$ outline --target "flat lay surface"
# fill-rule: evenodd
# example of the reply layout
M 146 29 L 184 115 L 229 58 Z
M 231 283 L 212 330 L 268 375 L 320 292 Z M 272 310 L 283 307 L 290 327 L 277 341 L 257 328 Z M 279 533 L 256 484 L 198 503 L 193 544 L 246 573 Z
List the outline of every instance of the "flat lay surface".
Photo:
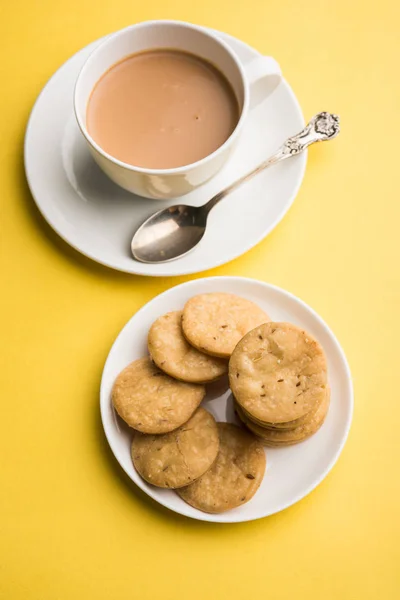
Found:
M 392 0 L 347 3 L 343 0 L 269 3 L 250 0 L 246 3 L 207 0 L 195 5 L 179 0 L 142 3 L 63 0 L 59 2 L 18 0 L 0 6 L 2 92 L 0 99 L 1 275 L 1 383 L 2 411 L 0 445 L 0 597 L 9 600 L 99 600 L 203 598 L 240 600 L 265 597 L 281 600 L 397 599 L 399 595 L 399 441 L 395 427 L 400 416 L 397 390 L 400 284 L 399 205 L 397 177 L 400 84 L 397 74 L 400 56 L 398 4 Z M 23 161 L 24 137 L 29 115 L 40 91 L 59 68 L 76 53 L 107 34 L 137 21 L 164 18 L 185 20 L 228 34 L 256 51 L 276 58 L 306 120 L 320 110 L 340 114 L 342 131 L 336 140 L 309 149 L 303 182 L 289 211 L 272 232 L 245 254 L 211 270 L 230 243 L 243 243 L 238 215 L 243 208 L 243 234 L 253 221 L 261 234 L 251 238 L 254 244 L 264 236 L 267 208 L 252 221 L 247 208 L 253 202 L 263 204 L 255 178 L 239 202 L 232 196 L 232 210 L 212 235 L 215 239 L 202 263 L 205 272 L 174 265 L 150 278 L 109 269 L 79 253 L 54 232 L 39 212 L 26 183 Z M 324 320 L 340 342 L 349 363 L 355 391 L 354 415 L 349 437 L 339 459 L 322 483 L 294 506 L 266 518 L 240 523 L 208 523 L 190 519 L 160 506 L 134 484 L 115 459 L 104 434 L 99 407 L 100 383 L 106 359 L 120 330 L 143 305 L 175 285 L 208 276 L 240 276 L 275 285 L 299 297 Z M 40 181 L 50 211 L 66 206 L 59 223 L 68 231 L 76 231 L 74 195 L 69 205 L 64 190 L 73 189 L 67 177 L 60 185 L 56 166 L 61 159 L 51 143 L 64 109 L 63 86 L 48 109 L 50 137 L 38 135 L 35 147 L 41 170 Z M 87 171 L 74 164 L 84 198 L 79 198 L 91 228 L 82 227 L 79 238 L 88 248 L 94 234 L 100 254 L 112 247 L 117 263 L 131 232 L 130 216 L 123 224 L 125 238 L 113 237 L 111 213 L 92 213 L 93 198 L 89 198 L 94 170 Z M 271 449 L 273 453 L 305 448 L 323 434 L 333 410 L 334 388 L 325 425 L 311 439 L 292 448 Z M 278 209 L 270 199 L 283 188 L 269 184 L 275 177 L 272 170 L 265 177 L 266 206 Z M 298 157 L 275 167 L 290 174 L 302 158 Z M 116 189 L 102 175 L 103 202 Z M 254 129 L 269 151 L 274 150 L 260 128 Z M 128 204 L 123 191 L 116 207 Z M 208 187 L 222 181 L 222 171 Z M 173 269 L 186 275 L 167 277 Z M 228 225 L 235 216 L 236 233 Z M 214 217 L 223 214 L 223 202 Z M 162 310 L 181 310 L 181 305 Z

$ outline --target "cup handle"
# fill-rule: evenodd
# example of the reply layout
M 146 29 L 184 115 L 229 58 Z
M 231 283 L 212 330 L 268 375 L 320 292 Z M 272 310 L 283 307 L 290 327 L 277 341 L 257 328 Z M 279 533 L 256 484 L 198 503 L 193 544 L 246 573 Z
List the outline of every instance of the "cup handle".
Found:
M 260 56 L 245 64 L 244 69 L 247 80 L 250 90 L 250 107 L 253 108 L 272 93 L 282 80 L 282 73 L 279 65 L 272 57 Z

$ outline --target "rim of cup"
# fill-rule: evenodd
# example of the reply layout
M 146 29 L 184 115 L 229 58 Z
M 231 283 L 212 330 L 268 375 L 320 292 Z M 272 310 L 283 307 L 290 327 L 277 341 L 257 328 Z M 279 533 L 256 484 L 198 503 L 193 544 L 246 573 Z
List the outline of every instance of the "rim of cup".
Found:
M 209 32 L 206 28 L 182 21 L 174 20 L 150 20 L 128 26 L 109 35 L 93 50 L 83 65 L 79 73 L 75 83 L 73 99 L 75 117 L 82 133 L 90 145 L 94 147 L 97 152 L 110 161 L 119 166 L 128 170 L 142 173 L 158 175 L 173 174 L 184 174 L 190 169 L 201 166 L 214 158 L 226 149 L 238 135 L 243 125 L 246 116 L 249 103 L 249 96 L 247 80 L 243 67 L 236 55 L 226 43 L 211 32 Z M 97 52 L 124 32 L 153 26 L 156 25 L 174 25 L 200 32 L 216 41 L 232 59 L 235 63 L 240 74 L 243 86 L 243 105 L 240 112 L 240 116 L 234 130 L 221 146 L 220 146 L 210 154 L 195 162 L 178 167 L 163 169 L 155 169 L 136 166 L 122 161 L 108 153 L 95 141 L 89 133 L 85 124 L 81 118 L 77 105 L 77 98 L 80 84 L 85 74 Z M 120 60 L 124 60 L 123 56 Z

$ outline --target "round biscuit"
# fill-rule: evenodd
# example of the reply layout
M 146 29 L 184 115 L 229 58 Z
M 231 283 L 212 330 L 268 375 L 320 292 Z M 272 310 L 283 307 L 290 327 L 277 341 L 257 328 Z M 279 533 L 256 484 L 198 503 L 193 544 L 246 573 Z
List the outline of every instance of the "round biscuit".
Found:
M 131 427 L 143 433 L 154 434 L 166 433 L 178 428 L 188 420 L 199 405 L 205 395 L 205 386 L 180 382 L 170 377 L 161 371 L 146 357 L 130 363 L 117 377 L 112 390 L 112 402 L 119 416 Z
M 209 355 L 225 358 L 230 357 L 236 345 L 244 335 L 257 326 L 270 320 L 266 313 L 259 307 L 251 301 L 232 294 L 222 293 L 209 293 L 196 296 L 190 299 L 186 304 L 183 311 L 182 322 L 183 333 L 190 344 L 199 350 Z
M 217 456 L 219 448 L 219 437 L 217 425 L 213 416 L 200 406 L 186 423 L 177 429 L 169 433 L 158 435 L 147 435 L 135 431 L 132 443 L 131 452 L 134 465 L 139 474 L 147 481 L 156 486 L 166 488 L 177 488 L 187 485 L 200 477 L 211 467 Z
M 262 423 L 278 424 L 293 421 L 304 416 L 320 404 L 326 393 L 327 379 L 327 364 L 325 355 L 321 346 L 310 334 L 292 324 L 270 322 L 259 326 L 247 334 L 236 346 L 229 363 L 229 379 L 232 392 L 238 403 L 251 418 Z
M 266 462 L 265 453 L 261 443 L 254 436 L 235 425 L 228 423 L 217 423 L 220 440 L 220 447 L 217 458 L 211 468 L 199 479 L 193 483 L 176 491 L 180 497 L 192 506 L 204 512 L 213 513 L 223 512 L 241 505 L 248 501 L 253 497 L 260 485 L 265 471 Z
M 204 383 L 214 381 L 226 373 L 228 369 L 227 361 L 204 354 L 189 344 L 183 334 L 181 324 L 183 311 L 169 312 L 156 320 L 151 327 L 148 336 L 148 349 L 153 360 L 160 369 L 169 375 L 179 380 L 194 383 Z

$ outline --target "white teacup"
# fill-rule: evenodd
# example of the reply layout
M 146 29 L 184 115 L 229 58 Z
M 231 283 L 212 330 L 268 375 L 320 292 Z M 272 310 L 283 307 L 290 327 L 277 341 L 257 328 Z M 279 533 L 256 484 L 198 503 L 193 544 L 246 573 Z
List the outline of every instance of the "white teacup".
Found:
M 186 194 L 206 182 L 220 170 L 238 140 L 250 107 L 250 93 L 252 85 L 263 80 L 264 97 L 270 94 L 281 80 L 281 71 L 276 61 L 270 57 L 258 57 L 244 66 L 225 42 L 200 27 L 182 22 L 172 21 L 149 21 L 128 27 L 111 35 L 95 49 L 86 61 L 80 72 L 76 82 L 74 97 L 74 105 L 77 121 L 92 154 L 99 166 L 116 184 L 129 191 L 147 198 L 166 199 L 173 198 Z M 86 125 L 86 114 L 88 101 L 92 90 L 99 79 L 110 67 L 129 55 L 147 50 L 169 48 L 187 51 L 209 61 L 223 73 L 230 83 L 236 95 L 240 109 L 240 117 L 236 127 L 225 143 L 209 155 L 194 163 L 180 167 L 165 169 L 149 169 L 130 165 L 121 161 L 104 151 L 93 139 L 88 132 Z

